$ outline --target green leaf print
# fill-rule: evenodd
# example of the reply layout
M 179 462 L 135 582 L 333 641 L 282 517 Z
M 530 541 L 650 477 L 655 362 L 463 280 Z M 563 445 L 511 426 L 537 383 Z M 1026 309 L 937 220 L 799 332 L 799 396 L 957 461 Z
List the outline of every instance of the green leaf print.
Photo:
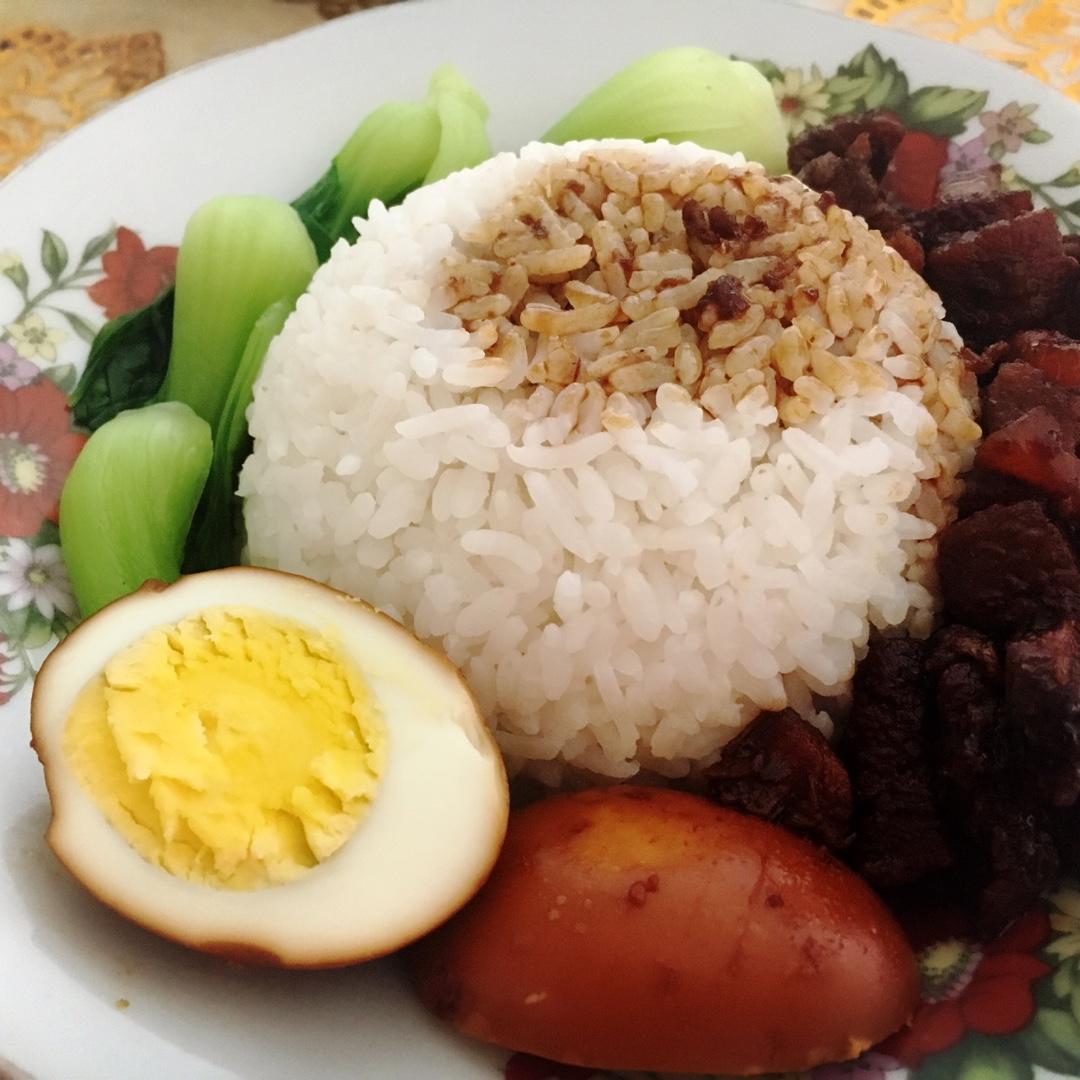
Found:
M 931 86 L 915 91 L 901 111 L 901 116 L 910 127 L 943 137 L 954 137 L 963 133 L 968 121 L 984 107 L 988 98 L 988 92 L 940 86 Z
M 25 267 L 21 261 L 3 270 L 5 276 L 9 278 L 20 292 L 25 296 L 29 283 L 29 278 Z
M 980 1038 L 973 1038 L 965 1044 L 968 1050 L 953 1080 L 1033 1080 L 1034 1074 L 1032 1064 L 1026 1058 L 1021 1045 L 1015 1040 Z
M 73 364 L 62 364 L 44 370 L 43 375 L 57 386 L 64 394 L 70 394 L 76 384 L 78 376 L 77 370 Z
M 56 282 L 63 272 L 67 265 L 69 256 L 66 245 L 62 239 L 48 229 L 44 229 L 41 246 L 41 263 L 51 281 Z
M 106 252 L 112 244 L 115 238 L 116 227 L 111 227 L 102 233 L 90 239 L 85 246 L 80 261 L 80 267 L 98 258 Z
M 908 80 L 895 61 L 883 57 L 874 46 L 869 45 L 846 64 L 839 67 L 836 73 L 826 84 L 826 91 L 832 99 L 831 111 L 835 114 L 880 108 L 900 111 L 908 97 Z
M 77 335 L 84 341 L 88 343 L 92 343 L 97 333 L 96 329 L 84 318 L 76 313 L 65 310 L 59 311 L 67 320 Z
M 1075 1072 L 1080 1063 L 1080 1030 L 1073 1016 L 1066 1010 L 1041 1008 L 1032 1023 L 1020 1034 L 1019 1038 L 1032 1062 L 1038 1065 L 1068 1074 Z
M 1058 188 L 1064 188 L 1080 186 L 1080 162 L 1077 162 L 1068 170 L 1054 179 L 1047 182 L 1047 186 Z

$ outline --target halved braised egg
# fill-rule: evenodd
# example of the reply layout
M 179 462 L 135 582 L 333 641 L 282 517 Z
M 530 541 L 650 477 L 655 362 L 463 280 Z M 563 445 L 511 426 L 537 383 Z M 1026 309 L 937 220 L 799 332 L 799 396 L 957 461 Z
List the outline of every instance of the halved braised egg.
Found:
M 242 567 L 184 577 L 171 586 L 150 585 L 94 614 L 53 651 L 40 672 L 32 699 L 32 734 L 53 809 L 46 840 L 67 869 L 101 901 L 150 930 L 205 952 L 292 967 L 324 967 L 353 963 L 393 951 L 439 925 L 470 898 L 490 873 L 506 831 L 508 787 L 501 756 L 462 677 L 446 658 L 421 643 L 392 619 L 361 602 L 306 579 L 270 570 Z

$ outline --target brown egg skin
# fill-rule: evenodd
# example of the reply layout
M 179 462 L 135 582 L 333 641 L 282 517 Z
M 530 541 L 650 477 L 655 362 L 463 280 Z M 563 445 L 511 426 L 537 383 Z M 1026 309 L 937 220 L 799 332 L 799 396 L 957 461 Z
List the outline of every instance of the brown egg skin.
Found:
M 618 787 L 553 797 L 512 814 L 505 846 L 488 884 L 460 914 L 413 949 L 411 959 L 422 1000 L 466 1035 L 563 1062 L 602 1069 L 745 1074 L 806 1069 L 821 1063 L 849 1059 L 905 1024 L 918 1000 L 918 974 L 913 954 L 896 922 L 866 884 L 825 852 L 777 827 L 692 796 L 660 789 Z

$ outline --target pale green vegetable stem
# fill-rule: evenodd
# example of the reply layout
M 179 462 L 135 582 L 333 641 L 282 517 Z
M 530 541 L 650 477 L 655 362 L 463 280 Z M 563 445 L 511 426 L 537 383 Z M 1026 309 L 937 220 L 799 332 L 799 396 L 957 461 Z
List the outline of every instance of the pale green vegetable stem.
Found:
M 545 133 L 543 141 L 559 143 L 592 138 L 635 138 L 647 141 L 666 137 L 671 142 L 688 141 L 729 153 L 742 152 L 748 159 L 761 162 L 772 174 L 786 170 L 787 140 L 784 125 L 769 81 L 751 64 L 726 58 L 702 47 L 676 47 L 658 51 L 627 66 L 603 83 Z
M 292 305 L 308 284 L 318 264 L 314 247 L 295 209 L 266 196 L 222 196 L 210 200 L 191 215 L 178 253 L 172 345 L 162 398 L 186 403 L 216 431 L 221 411 L 253 323 L 269 305 L 283 299 Z
M 389 102 L 377 108 L 364 119 L 334 160 L 340 187 L 339 198 L 327 228 L 331 236 L 343 235 L 354 216 L 365 216 L 371 201 L 376 198 L 386 203 L 394 202 L 419 185 L 439 149 L 440 129 L 438 114 L 428 101 L 420 102 Z
M 208 474 L 213 452 L 210 427 L 185 404 L 164 402 L 120 413 L 93 433 L 78 457 L 63 488 L 60 505 L 60 542 L 75 594 L 83 617 L 134 591 L 148 580 L 173 581 L 179 576 L 189 527 Z

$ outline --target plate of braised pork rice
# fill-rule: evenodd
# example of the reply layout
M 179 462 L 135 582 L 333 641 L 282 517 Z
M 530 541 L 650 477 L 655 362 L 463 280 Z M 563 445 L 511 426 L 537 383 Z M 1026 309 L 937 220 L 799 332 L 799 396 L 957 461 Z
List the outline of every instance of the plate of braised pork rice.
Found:
M 368 12 L 170 79 L 86 124 L 0 187 L 0 533 L 0 807 L 0 1076 L 41 1080 L 262 1077 L 578 1078 L 759 1075 L 836 1080 L 1014 1080 L 1080 1075 L 1080 151 L 1077 105 L 1023 74 L 952 47 L 766 2 L 475 3 L 447 0 Z

